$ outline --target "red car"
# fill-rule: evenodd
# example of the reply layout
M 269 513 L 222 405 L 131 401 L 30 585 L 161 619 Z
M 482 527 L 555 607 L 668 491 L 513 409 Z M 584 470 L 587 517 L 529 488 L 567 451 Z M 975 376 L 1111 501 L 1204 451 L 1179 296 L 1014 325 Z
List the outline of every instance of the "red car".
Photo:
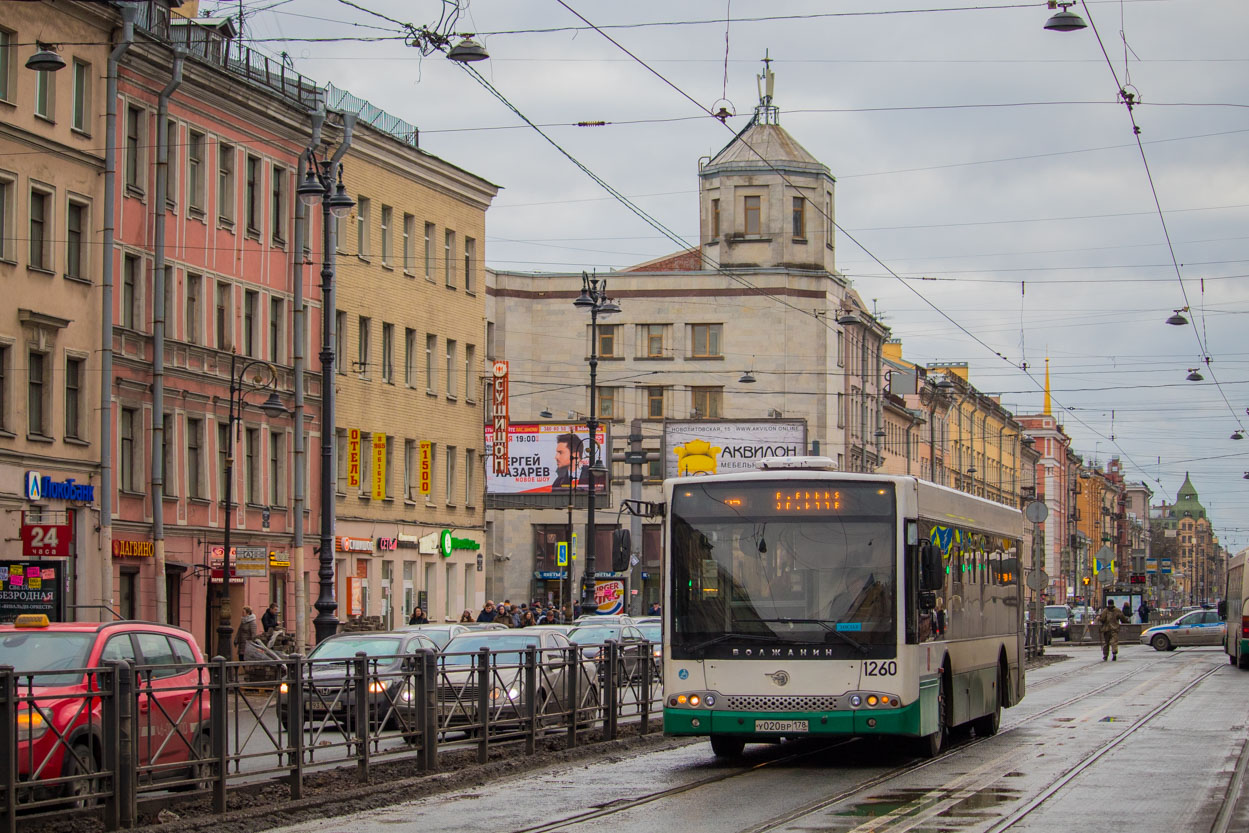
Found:
M 18 704 L 16 734 L 19 781 L 34 781 L 88 775 L 103 768 L 104 742 L 101 698 L 89 694 L 112 688 L 106 677 L 103 687 L 98 675 L 84 670 L 104 668 L 109 661 L 126 660 L 140 669 L 136 677 L 137 702 L 135 730 L 140 783 L 156 779 L 192 777 L 195 770 L 176 764 L 208 758 L 211 748 L 207 737 L 209 708 L 202 654 L 189 633 L 177 627 L 137 621 L 101 623 L 49 623 L 45 616 L 20 616 L 14 624 L 0 625 L 0 665 L 15 668 Z M 65 784 L 64 792 L 86 804 L 101 787 L 90 778 L 81 778 Z

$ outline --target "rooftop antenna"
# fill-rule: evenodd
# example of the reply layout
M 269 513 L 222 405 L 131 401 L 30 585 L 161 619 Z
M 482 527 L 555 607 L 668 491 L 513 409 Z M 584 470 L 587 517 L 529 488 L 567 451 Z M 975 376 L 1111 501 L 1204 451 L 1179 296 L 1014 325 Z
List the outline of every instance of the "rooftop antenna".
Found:
M 779 109 L 773 105 L 774 91 L 774 74 L 769 67 L 772 60 L 769 55 L 769 50 L 765 50 L 764 65 L 763 73 L 757 76 L 757 86 L 759 94 L 760 102 L 755 111 L 755 122 L 766 124 L 779 124 Z

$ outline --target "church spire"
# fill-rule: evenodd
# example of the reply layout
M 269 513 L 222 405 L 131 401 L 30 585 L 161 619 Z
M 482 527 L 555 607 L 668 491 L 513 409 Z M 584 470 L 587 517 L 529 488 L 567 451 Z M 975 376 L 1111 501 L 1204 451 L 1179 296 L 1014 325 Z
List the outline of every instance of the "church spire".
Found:
M 770 68 L 771 59 L 768 50 L 765 50 L 765 56 L 762 60 L 764 64 L 764 71 L 756 77 L 759 94 L 759 104 L 755 109 L 753 122 L 759 124 L 779 124 L 779 109 L 773 103 L 775 75 Z
M 1050 384 L 1049 357 L 1045 358 L 1045 383 L 1044 392 L 1043 415 L 1052 415 L 1051 389 Z

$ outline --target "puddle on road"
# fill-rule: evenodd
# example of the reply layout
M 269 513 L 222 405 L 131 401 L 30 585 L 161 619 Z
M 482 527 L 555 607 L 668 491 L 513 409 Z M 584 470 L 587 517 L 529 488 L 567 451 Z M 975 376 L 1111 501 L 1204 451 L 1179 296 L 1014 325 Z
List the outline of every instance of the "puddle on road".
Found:
M 832 816 L 845 820 L 840 824 L 805 829 L 827 831 L 844 830 L 859 826 L 863 819 L 879 818 L 897 813 L 899 821 L 931 809 L 934 804 L 951 799 L 949 795 L 932 796 L 930 790 L 916 789 L 902 789 L 883 793 L 837 810 Z M 966 829 L 968 822 L 979 822 L 997 815 L 994 811 L 998 806 L 1019 800 L 1023 794 L 1021 790 L 994 786 L 979 790 L 958 800 L 954 804 L 922 822 L 914 830 L 926 833 L 952 833 Z M 1013 777 L 1021 777 L 1023 773 L 1008 773 Z

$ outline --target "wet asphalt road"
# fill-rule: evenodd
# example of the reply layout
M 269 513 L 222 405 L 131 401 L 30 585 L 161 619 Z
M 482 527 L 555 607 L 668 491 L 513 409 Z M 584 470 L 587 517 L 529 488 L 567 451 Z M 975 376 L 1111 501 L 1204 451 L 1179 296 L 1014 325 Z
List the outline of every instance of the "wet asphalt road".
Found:
M 1249 672 L 1237 670 L 1219 649 L 1188 649 L 1162 654 L 1142 646 L 1124 646 L 1117 663 L 1103 663 L 1097 648 L 1061 647 L 1072 659 L 1029 672 L 1025 701 L 1004 713 L 1001 733 L 989 739 L 965 738 L 935 762 L 920 763 L 902 746 L 890 741 L 751 745 L 737 762 L 718 761 L 705 741 L 630 758 L 549 767 L 480 787 L 284 829 L 293 833 L 477 831 L 599 831 L 649 833 L 660 831 L 883 833 L 887 831 L 1119 831 L 1168 833 L 1249 831 Z

